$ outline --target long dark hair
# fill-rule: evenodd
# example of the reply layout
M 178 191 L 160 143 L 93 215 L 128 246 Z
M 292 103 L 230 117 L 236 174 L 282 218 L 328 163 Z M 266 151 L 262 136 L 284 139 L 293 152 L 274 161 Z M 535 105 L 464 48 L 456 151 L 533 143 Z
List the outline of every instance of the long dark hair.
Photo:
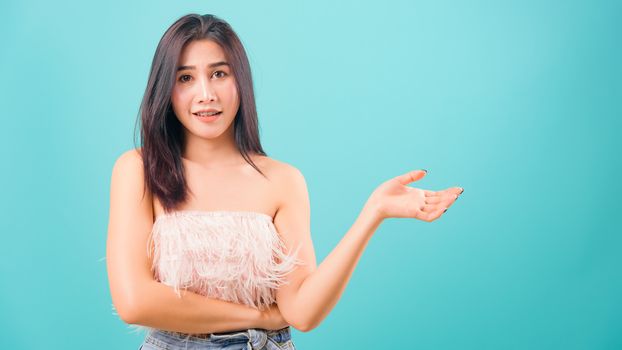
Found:
M 184 136 L 183 127 L 175 115 L 172 107 L 171 96 L 175 81 L 178 60 L 185 45 L 192 41 L 206 39 L 213 41 L 221 46 L 235 78 L 240 101 L 238 110 L 234 120 L 234 133 L 236 146 L 245 160 L 260 173 L 265 176 L 248 155 L 254 153 L 261 155 L 266 155 L 260 143 L 256 107 L 250 65 L 241 41 L 228 23 L 214 15 L 204 15 L 190 14 L 182 17 L 169 27 L 159 42 L 153 59 L 146 89 L 141 105 L 137 122 L 141 121 L 141 152 L 144 168 L 145 188 L 158 198 L 166 212 L 172 211 L 187 199 L 188 189 L 182 162 L 182 153 L 184 145 Z

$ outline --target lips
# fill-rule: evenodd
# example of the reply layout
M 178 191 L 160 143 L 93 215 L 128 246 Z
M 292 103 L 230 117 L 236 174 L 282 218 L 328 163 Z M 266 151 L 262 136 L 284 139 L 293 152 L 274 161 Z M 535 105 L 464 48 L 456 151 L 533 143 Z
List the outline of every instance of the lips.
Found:
M 219 120 L 222 113 L 222 112 L 223 111 L 211 108 L 209 109 L 204 109 L 198 110 L 192 113 L 197 119 L 199 121 L 205 123 L 211 123 L 217 121 L 215 120 Z
M 211 110 L 202 110 L 191 113 L 199 117 L 211 117 L 219 115 L 223 112 L 213 109 L 209 109 Z

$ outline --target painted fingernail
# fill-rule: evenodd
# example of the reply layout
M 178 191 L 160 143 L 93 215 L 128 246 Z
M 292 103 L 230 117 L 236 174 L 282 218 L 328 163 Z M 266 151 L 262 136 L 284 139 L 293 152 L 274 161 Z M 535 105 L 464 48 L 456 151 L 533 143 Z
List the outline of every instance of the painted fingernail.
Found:
M 459 193 L 462 194 L 464 192 L 464 188 L 461 189 L 463 190 Z
M 444 211 L 444 213 L 447 212 L 448 208 L 447 207 Z
M 425 169 L 421 169 L 426 172 L 427 175 L 428 171 Z

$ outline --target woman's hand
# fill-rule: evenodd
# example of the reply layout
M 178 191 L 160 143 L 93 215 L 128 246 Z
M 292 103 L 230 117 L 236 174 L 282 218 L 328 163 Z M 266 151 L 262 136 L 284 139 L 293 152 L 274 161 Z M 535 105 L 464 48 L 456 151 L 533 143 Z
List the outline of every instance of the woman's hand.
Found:
M 289 326 L 289 325 L 282 316 L 278 308 L 277 304 L 273 304 L 267 309 L 262 312 L 262 320 L 260 328 L 271 330 L 278 330 Z
M 424 190 L 407 186 L 410 183 L 419 180 L 425 176 L 427 172 L 424 170 L 414 170 L 386 181 L 375 190 L 369 198 L 366 204 L 378 217 L 381 220 L 392 217 L 397 218 L 414 218 L 428 222 L 432 222 L 441 216 L 455 201 L 464 190 L 459 187 L 454 187 L 441 191 L 434 191 Z

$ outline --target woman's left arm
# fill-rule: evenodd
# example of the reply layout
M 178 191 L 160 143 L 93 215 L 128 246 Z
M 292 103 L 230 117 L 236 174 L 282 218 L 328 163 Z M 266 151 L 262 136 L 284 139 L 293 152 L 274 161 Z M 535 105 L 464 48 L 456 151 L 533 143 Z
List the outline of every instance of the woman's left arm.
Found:
M 306 183 L 301 172 L 292 167 L 282 183 L 283 188 L 282 201 L 274 220 L 275 225 L 289 251 L 300 245 L 298 259 L 304 263 L 287 276 L 287 283 L 278 289 L 276 296 L 280 312 L 286 321 L 296 329 L 305 332 L 317 327 L 330 312 L 340 298 L 370 238 L 384 219 L 391 217 L 405 217 L 414 218 L 429 222 L 436 220 L 452 205 L 462 191 L 459 186 L 438 192 L 428 191 L 405 186 L 409 183 L 420 179 L 425 175 L 425 171 L 413 171 L 387 181 L 378 187 L 368 199 L 356 220 L 338 244 L 317 268 L 310 232 L 310 207 Z

